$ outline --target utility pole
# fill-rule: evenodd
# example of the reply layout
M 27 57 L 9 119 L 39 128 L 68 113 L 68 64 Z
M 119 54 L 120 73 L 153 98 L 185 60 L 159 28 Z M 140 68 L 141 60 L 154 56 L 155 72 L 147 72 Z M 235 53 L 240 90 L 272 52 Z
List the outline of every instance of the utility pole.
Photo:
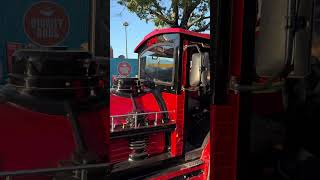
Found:
M 127 37 L 127 28 L 129 25 L 129 23 L 128 22 L 124 22 L 123 25 L 125 28 L 125 32 L 126 46 L 126 57 L 128 60 L 128 49 L 127 44 L 128 46 Z

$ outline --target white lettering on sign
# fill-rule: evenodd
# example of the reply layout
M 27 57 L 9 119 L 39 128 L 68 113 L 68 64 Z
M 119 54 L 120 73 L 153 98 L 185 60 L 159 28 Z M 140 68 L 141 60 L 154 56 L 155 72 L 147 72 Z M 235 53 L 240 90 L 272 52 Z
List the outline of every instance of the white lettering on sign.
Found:
M 24 26 L 25 32 L 30 40 L 35 43 L 42 46 L 53 46 L 58 44 L 64 40 L 68 34 L 69 30 L 69 18 L 64 8 L 56 3 L 47 1 L 39 1 L 31 7 L 26 13 L 24 19 Z
M 55 19 L 41 18 L 34 18 L 32 19 L 31 20 L 31 27 L 36 33 L 37 38 L 41 39 L 50 38 L 58 38 L 59 36 L 58 30 L 61 28 L 62 28 L 63 22 L 65 20 L 54 18 Z

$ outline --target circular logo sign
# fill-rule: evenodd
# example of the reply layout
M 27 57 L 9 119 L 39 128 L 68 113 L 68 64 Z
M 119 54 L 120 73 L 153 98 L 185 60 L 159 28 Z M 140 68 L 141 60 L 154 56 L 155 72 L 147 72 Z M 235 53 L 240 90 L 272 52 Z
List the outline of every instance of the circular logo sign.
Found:
M 42 46 L 54 46 L 60 43 L 67 37 L 69 30 L 69 18 L 64 8 L 61 6 L 53 2 L 44 1 L 40 1 L 32 6 L 26 13 L 24 17 L 24 29 L 26 34 L 31 41 L 36 44 Z
M 125 62 L 120 62 L 122 63 L 119 63 L 118 67 L 118 71 L 119 75 L 127 77 L 131 72 L 131 65 L 129 63 Z

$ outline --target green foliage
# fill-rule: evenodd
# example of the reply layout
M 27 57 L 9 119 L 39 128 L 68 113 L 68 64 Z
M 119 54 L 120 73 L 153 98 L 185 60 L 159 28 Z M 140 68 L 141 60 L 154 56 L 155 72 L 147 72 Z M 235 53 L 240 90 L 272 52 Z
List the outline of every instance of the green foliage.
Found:
M 209 29 L 210 25 L 209 17 L 210 15 L 210 0 L 116 0 L 120 5 L 124 6 L 131 12 L 135 13 L 141 20 L 145 20 L 147 22 L 153 21 L 157 27 L 163 27 L 167 26 L 172 27 L 180 27 L 185 29 L 189 29 L 200 32 Z

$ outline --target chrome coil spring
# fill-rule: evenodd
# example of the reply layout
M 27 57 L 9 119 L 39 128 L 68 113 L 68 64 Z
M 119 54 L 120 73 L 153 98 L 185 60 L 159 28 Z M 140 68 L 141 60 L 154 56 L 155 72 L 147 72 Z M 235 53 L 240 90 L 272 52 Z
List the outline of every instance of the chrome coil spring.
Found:
M 129 149 L 133 150 L 132 151 L 132 152 L 129 156 L 129 160 L 131 161 L 135 161 L 145 159 L 148 155 L 146 151 L 147 144 L 148 142 L 148 138 L 144 136 L 139 136 L 141 137 L 134 137 L 129 139 Z

